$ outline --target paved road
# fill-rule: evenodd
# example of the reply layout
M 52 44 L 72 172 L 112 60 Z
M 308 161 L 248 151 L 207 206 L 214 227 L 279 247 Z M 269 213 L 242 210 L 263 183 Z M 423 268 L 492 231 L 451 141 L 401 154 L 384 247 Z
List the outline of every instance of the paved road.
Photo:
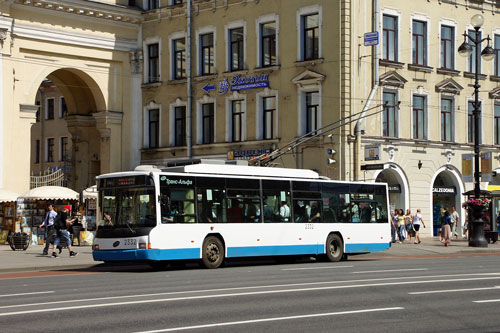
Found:
M 55 332 L 131 332 L 188 330 L 198 332 L 300 332 L 309 331 L 332 332 L 409 332 L 462 331 L 499 332 L 500 278 L 499 256 L 476 256 L 413 258 L 386 260 L 362 259 L 338 263 L 312 262 L 283 265 L 256 263 L 234 264 L 222 269 L 208 270 L 194 266 L 157 272 L 143 266 L 115 267 L 111 269 L 100 266 L 78 271 L 62 271 L 0 274 L 0 324 L 4 332 L 46 331 Z

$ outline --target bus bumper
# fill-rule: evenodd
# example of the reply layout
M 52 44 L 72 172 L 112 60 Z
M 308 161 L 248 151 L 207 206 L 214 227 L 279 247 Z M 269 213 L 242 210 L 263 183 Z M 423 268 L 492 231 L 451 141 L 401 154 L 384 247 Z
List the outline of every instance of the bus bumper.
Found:
M 166 250 L 154 249 L 143 249 L 121 250 L 94 250 L 92 253 L 94 261 L 127 261 L 150 260 L 158 261 L 165 260 L 201 259 L 200 249 L 170 249 Z

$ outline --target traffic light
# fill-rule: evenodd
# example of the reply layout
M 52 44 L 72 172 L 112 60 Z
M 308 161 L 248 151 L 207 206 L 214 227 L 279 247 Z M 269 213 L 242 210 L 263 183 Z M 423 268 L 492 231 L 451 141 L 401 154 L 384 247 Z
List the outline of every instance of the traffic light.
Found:
M 327 165 L 335 164 L 336 162 L 334 156 L 336 153 L 336 151 L 334 149 L 328 148 L 326 150 L 327 157 L 328 155 L 327 161 Z

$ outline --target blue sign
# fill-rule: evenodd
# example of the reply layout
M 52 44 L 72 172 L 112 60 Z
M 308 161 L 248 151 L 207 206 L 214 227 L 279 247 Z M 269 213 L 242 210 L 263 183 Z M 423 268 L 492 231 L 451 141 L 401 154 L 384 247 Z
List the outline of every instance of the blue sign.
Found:
M 230 80 L 226 78 L 217 85 L 212 85 L 206 84 L 202 89 L 208 93 L 212 90 L 216 90 L 219 95 L 225 94 L 229 91 L 237 91 L 250 89 L 261 88 L 269 87 L 269 74 L 260 74 L 262 75 L 242 76 L 238 75 L 234 75 Z
M 379 36 L 378 31 L 374 31 L 376 32 L 369 32 L 364 34 L 364 46 L 374 46 L 379 44 Z

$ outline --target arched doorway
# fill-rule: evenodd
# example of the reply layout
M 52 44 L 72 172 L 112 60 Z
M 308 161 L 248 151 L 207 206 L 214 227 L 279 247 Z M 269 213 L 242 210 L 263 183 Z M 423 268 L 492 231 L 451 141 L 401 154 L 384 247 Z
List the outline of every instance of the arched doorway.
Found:
M 459 172 L 449 165 L 441 168 L 437 171 L 433 181 L 431 190 L 432 194 L 431 215 L 433 223 L 433 236 L 437 236 L 441 228 L 441 217 L 446 209 L 451 212 L 451 207 L 455 207 L 460 216 L 460 220 L 456 230 L 461 232 L 465 215 L 461 207 L 462 201 L 462 194 L 464 191 L 464 187 L 460 179 L 461 179 Z
M 407 180 L 403 172 L 397 165 L 389 164 L 386 168 L 380 171 L 376 176 L 375 182 L 382 182 L 388 184 L 389 192 L 389 202 L 391 213 L 396 209 L 401 209 L 406 210 L 409 206 L 409 189 Z

